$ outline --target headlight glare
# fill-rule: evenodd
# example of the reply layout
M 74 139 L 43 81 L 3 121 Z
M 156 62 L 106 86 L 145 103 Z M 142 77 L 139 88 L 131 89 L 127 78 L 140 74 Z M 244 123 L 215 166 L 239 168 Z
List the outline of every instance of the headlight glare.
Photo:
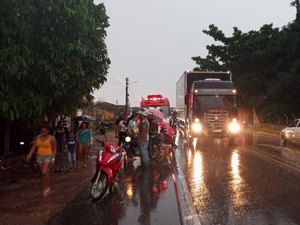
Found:
M 234 121 L 230 123 L 228 127 L 230 132 L 233 133 L 238 133 L 240 130 L 240 126 L 237 122 L 236 120 L 232 120 Z
M 198 133 L 200 133 L 202 130 L 202 125 L 199 123 L 194 123 L 193 122 L 192 127 L 193 132 Z

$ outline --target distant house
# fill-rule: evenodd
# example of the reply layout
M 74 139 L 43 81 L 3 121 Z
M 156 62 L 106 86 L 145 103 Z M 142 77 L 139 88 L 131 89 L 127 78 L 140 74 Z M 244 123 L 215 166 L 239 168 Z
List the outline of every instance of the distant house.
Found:
M 98 103 L 100 102 L 98 102 L 95 107 L 95 109 L 96 117 L 103 120 L 111 120 L 117 116 L 120 112 L 124 112 L 125 110 L 125 105 L 116 105 L 111 103 L 105 102 Z
M 101 102 L 103 103 L 99 103 L 98 106 L 102 109 L 104 109 L 108 111 L 112 112 L 116 114 L 120 112 L 125 111 L 125 105 L 116 105 L 111 103 L 105 102 Z

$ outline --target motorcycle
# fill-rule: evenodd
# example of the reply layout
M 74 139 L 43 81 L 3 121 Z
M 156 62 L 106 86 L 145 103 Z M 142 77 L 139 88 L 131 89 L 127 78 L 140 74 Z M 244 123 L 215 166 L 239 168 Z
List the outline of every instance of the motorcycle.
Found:
M 177 147 L 172 136 L 167 131 L 166 127 L 165 126 L 161 126 L 159 131 L 158 134 L 152 136 L 152 142 L 153 148 L 152 146 L 154 158 L 156 158 L 160 156 L 162 156 L 170 152 L 172 148 Z
M 120 168 L 123 166 L 126 154 L 125 150 L 117 145 L 113 142 L 107 141 L 105 133 L 104 134 L 104 140 L 95 140 L 102 144 L 102 148 L 100 148 L 99 152 L 96 157 L 96 170 L 94 175 L 91 181 L 92 183 L 90 191 L 91 200 L 96 201 L 102 198 L 106 193 L 108 188 L 113 189 L 114 182 Z M 102 129 L 102 135 L 104 131 Z
M 127 133 L 124 139 L 121 143 L 120 147 L 123 147 L 125 149 L 126 153 L 126 157 L 131 158 L 137 155 L 138 155 L 137 152 L 137 146 L 136 142 L 137 136 L 135 135 L 131 135 L 128 133 Z

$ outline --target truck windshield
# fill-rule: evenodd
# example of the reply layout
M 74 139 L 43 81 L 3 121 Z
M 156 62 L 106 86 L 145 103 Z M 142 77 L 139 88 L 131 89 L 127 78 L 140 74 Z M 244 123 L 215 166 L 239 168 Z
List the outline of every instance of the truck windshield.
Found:
M 171 113 L 170 106 L 164 106 L 161 105 L 157 106 L 145 106 L 142 108 L 151 109 L 156 109 L 162 111 L 166 118 L 170 117 L 171 115 Z
M 212 96 L 194 96 L 194 110 L 199 111 L 206 111 L 210 109 L 218 109 L 233 110 L 237 109 L 236 102 L 236 96 L 224 95 L 216 95 Z

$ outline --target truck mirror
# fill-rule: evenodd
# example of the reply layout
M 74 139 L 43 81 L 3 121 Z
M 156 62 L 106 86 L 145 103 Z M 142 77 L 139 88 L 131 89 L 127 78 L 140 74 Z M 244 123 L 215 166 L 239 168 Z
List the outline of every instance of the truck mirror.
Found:
M 187 94 L 186 93 L 184 101 L 185 105 L 189 105 L 189 95 Z

